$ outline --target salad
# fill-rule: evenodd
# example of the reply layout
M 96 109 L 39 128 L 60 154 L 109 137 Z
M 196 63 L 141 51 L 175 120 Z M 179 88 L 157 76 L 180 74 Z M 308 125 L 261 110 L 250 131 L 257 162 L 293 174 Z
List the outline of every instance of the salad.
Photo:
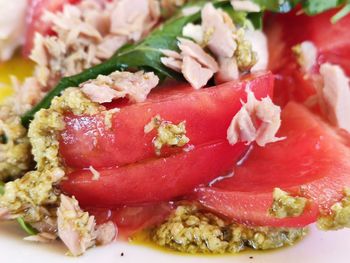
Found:
M 24 79 L 11 68 L 11 89 L 1 88 L 0 121 L 0 220 L 15 220 L 27 233 L 26 241 L 48 242 L 58 239 L 65 244 L 71 256 L 80 256 L 90 248 L 129 238 L 140 232 L 157 245 L 185 253 L 237 253 L 246 249 L 266 250 L 292 245 L 308 234 L 307 226 L 316 223 L 320 231 L 337 230 L 350 226 L 350 40 L 348 30 L 350 23 L 350 3 L 346 1 L 287 1 L 233 0 L 229 1 L 127 0 L 17 0 L 11 2 L 0 0 L 0 60 L 4 68 L 23 67 Z

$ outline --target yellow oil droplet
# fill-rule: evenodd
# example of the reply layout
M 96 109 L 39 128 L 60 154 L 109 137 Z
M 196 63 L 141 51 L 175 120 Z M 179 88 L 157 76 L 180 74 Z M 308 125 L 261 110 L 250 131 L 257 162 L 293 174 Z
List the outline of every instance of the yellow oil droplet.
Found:
M 12 59 L 11 60 L 4 63 L 0 63 L 0 102 L 6 97 L 12 94 L 13 91 L 11 85 L 10 77 L 11 75 L 16 76 L 21 82 L 26 77 L 31 76 L 33 72 L 34 63 L 27 59 L 23 59 L 19 54 Z

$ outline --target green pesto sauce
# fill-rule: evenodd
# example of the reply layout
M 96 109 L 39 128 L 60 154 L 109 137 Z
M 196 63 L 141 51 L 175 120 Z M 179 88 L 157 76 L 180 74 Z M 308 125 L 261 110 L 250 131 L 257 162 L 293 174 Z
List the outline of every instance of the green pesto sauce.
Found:
M 317 223 L 318 228 L 322 230 L 336 230 L 341 229 L 346 227 L 349 228 L 350 226 L 350 188 L 346 188 L 344 191 L 344 196 L 341 201 L 338 202 L 334 204 L 331 208 L 331 213 L 327 215 L 324 215 L 318 218 Z
M 271 208 L 269 212 L 273 216 L 277 218 L 296 217 L 300 216 L 304 211 L 305 208 L 307 204 L 307 199 L 302 197 L 295 197 L 291 196 L 286 192 L 278 188 L 275 188 L 273 194 L 273 203 Z
M 175 212 L 171 215 L 167 221 L 158 227 L 149 231 L 136 235 L 132 240 L 137 243 L 149 243 L 149 240 L 159 247 L 174 251 L 192 254 L 231 254 L 251 249 L 258 250 L 266 250 L 284 247 L 294 244 L 305 236 L 307 232 L 305 228 L 299 229 L 282 228 L 260 227 L 250 227 L 228 222 L 211 213 L 199 211 L 195 206 L 179 206 Z

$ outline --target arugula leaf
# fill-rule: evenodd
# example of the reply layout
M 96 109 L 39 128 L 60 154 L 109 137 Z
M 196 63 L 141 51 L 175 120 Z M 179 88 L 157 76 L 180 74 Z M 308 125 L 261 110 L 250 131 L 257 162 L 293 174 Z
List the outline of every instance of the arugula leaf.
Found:
M 22 217 L 18 217 L 20 218 L 17 218 L 17 221 L 21 227 L 26 233 L 30 235 L 34 235 L 38 234 L 38 231 L 35 229 L 29 224 L 24 221 Z

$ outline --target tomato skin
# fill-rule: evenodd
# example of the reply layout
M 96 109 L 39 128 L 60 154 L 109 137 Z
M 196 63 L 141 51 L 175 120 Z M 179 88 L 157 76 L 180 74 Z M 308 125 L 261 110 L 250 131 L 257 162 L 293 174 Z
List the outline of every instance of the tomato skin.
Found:
M 190 140 L 189 144 L 195 147 L 219 140 L 226 140 L 227 130 L 233 117 L 241 107 L 241 101 L 246 99 L 245 88 L 249 85 L 257 98 L 265 97 L 272 94 L 274 76 L 270 73 L 260 73 L 238 82 L 231 82 L 210 88 L 195 90 L 188 85 L 168 88 L 162 88 L 152 93 L 146 101 L 142 103 L 120 106 L 120 112 L 113 115 L 111 128 L 106 127 L 104 115 L 96 116 L 79 116 L 67 115 L 65 119 L 67 129 L 61 134 L 60 145 L 60 154 L 67 166 L 74 168 L 86 168 L 91 165 L 96 168 L 120 166 L 151 158 L 157 157 L 152 141 L 156 134 L 156 130 L 145 135 L 144 128 L 158 113 L 165 120 L 177 124 L 186 120 L 186 135 Z M 173 148 L 162 149 L 161 157 L 165 157 L 183 150 L 183 148 Z
M 197 189 L 194 195 L 197 200 L 206 207 L 216 212 L 241 222 L 255 225 L 293 227 L 302 227 L 316 221 L 320 212 L 327 213 L 332 205 L 343 197 L 343 191 L 345 187 L 350 185 L 350 150 L 345 144 L 349 142 L 317 117 L 312 114 L 304 107 L 290 102 L 282 112 L 282 126 L 278 136 L 287 136 L 286 140 L 267 145 L 263 148 L 255 148 L 243 165 L 234 168 L 234 177 L 220 181 L 212 187 L 201 187 Z M 310 205 L 300 217 L 280 219 L 274 218 L 267 213 L 273 202 L 272 193 L 276 186 L 294 195 L 306 197 L 311 201 Z
M 75 196 L 81 205 L 88 206 L 111 207 L 128 204 L 135 204 L 171 200 L 189 193 L 197 186 L 203 184 L 207 184 L 214 179 L 219 176 L 225 175 L 231 171 L 235 163 L 248 147 L 241 142 L 231 147 L 226 140 L 198 147 L 188 152 L 184 152 L 172 155 L 166 158 L 159 158 L 115 168 L 97 169 L 101 177 L 97 180 L 93 180 L 90 170 L 78 170 L 68 175 L 68 179 L 63 181 L 60 186 L 61 190 L 69 195 Z
M 28 0 L 28 7 L 26 17 L 26 26 L 25 43 L 22 52 L 24 57 L 28 57 L 31 53 L 33 47 L 35 34 L 37 32 L 43 35 L 47 35 L 51 33 L 51 25 L 47 23 L 44 23 L 41 19 L 45 11 L 56 12 L 61 10 L 65 4 L 76 4 L 81 0 Z

